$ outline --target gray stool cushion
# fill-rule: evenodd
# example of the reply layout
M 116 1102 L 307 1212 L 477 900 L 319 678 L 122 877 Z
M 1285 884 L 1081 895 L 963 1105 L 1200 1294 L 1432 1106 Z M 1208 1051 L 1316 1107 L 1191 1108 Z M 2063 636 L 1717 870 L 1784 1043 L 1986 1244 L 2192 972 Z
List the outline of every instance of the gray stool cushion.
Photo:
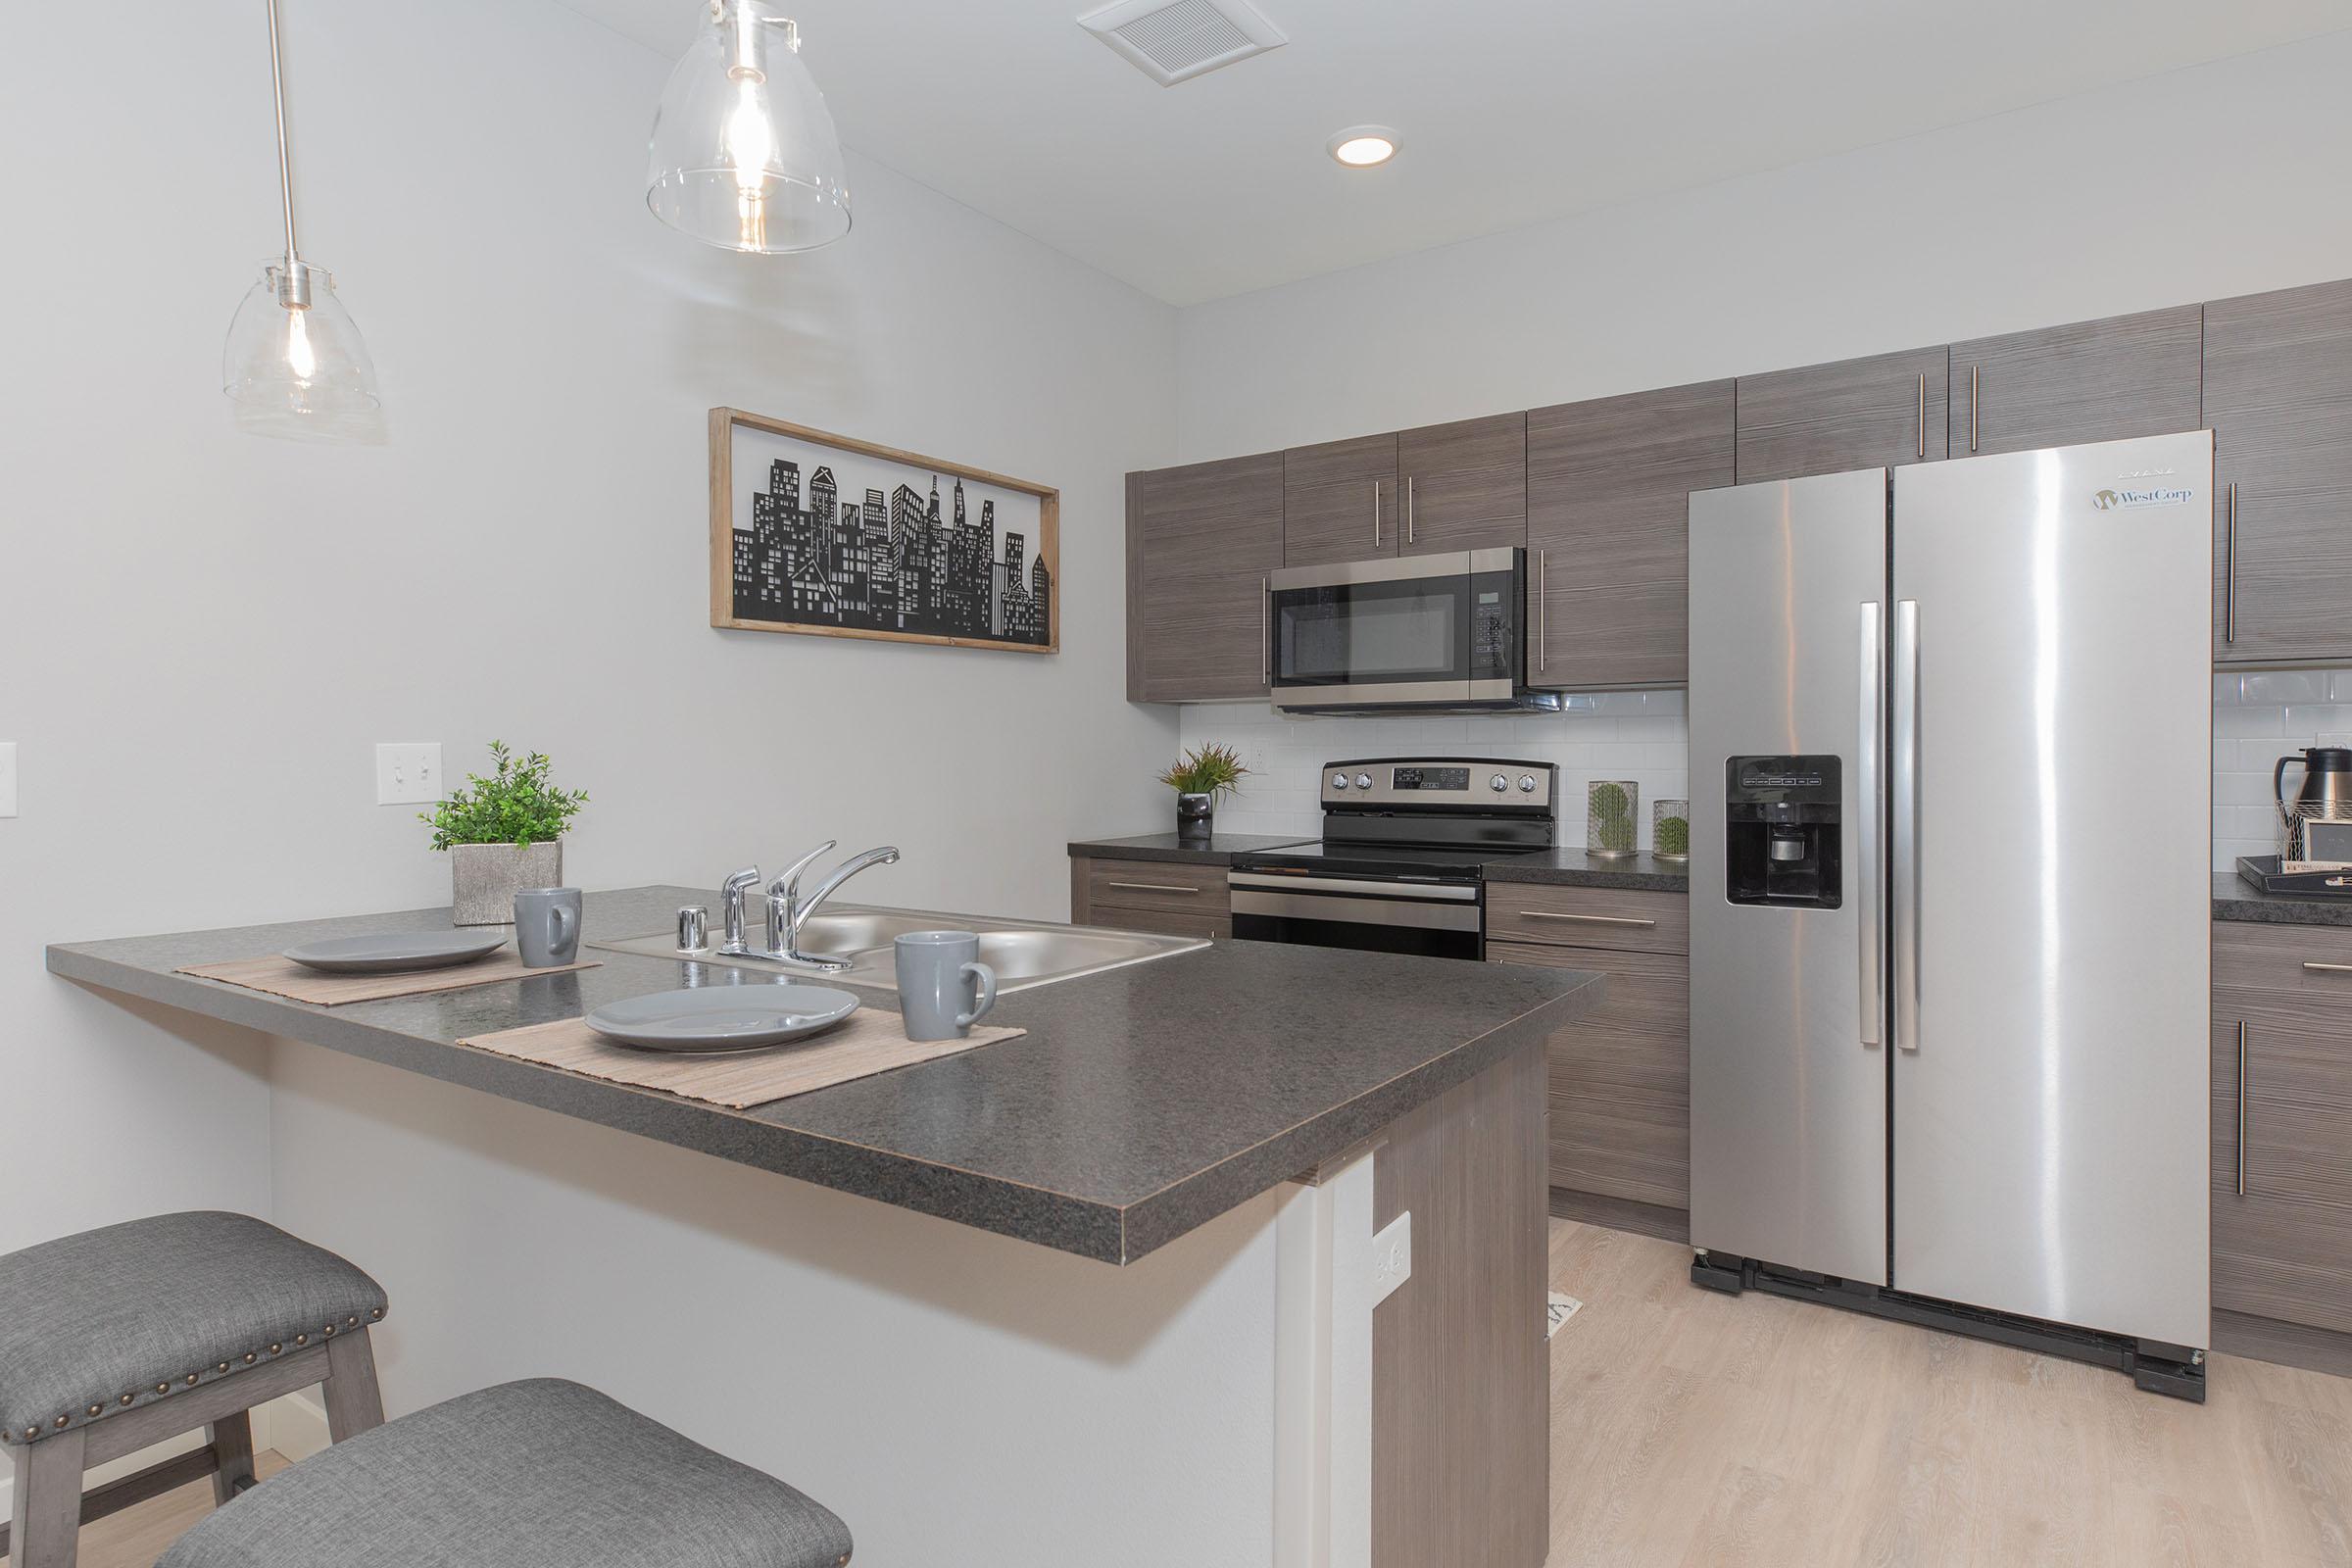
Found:
M 249 1216 L 223 1212 L 187 1212 L 143 1219 L 72 1236 L 0 1257 L 0 1435 L 13 1444 L 29 1442 L 171 1396 L 200 1382 L 213 1382 L 336 1334 L 366 1327 L 383 1317 L 388 1298 L 374 1280 L 340 1257 Z
M 506 1384 L 454 1398 L 333 1446 L 243 1494 L 197 1525 L 159 1560 L 157 1568 L 835 1568 L 852 1550 L 851 1535 L 841 1519 L 792 1487 L 713 1452 L 590 1389 L 557 1379 Z

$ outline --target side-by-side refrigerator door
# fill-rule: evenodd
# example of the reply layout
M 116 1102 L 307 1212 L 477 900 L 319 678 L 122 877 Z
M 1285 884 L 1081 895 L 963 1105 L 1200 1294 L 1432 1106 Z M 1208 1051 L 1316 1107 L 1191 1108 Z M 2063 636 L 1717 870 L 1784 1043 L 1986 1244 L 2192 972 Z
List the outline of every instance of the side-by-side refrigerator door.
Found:
M 1885 743 L 1883 706 L 1888 476 L 1870 470 L 1693 493 L 1690 511 L 1690 1083 L 1691 1242 L 1695 1248 L 1875 1284 L 1887 1281 L 1884 866 Z
M 2202 432 L 1985 457 L 1897 470 L 1892 529 L 1890 906 L 1892 913 L 1894 1288 L 1912 1293 L 2190 1348 L 2210 1345 L 2208 1252 L 2211 436 Z

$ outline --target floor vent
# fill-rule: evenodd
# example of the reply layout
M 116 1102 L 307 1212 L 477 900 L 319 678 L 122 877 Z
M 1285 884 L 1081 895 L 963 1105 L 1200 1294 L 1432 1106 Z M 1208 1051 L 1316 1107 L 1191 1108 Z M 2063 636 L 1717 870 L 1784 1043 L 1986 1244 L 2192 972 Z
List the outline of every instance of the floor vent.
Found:
M 1079 24 L 1162 85 L 1170 85 L 1270 50 L 1288 41 L 1283 33 L 1245 0 L 1125 0 L 1079 18 Z

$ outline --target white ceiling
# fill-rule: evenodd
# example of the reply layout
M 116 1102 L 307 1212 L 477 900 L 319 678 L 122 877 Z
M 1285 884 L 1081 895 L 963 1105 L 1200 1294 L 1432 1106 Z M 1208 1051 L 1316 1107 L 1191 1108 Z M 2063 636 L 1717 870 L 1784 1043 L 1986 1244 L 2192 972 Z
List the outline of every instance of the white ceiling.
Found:
M 1074 24 L 1104 0 L 796 0 L 806 56 L 850 147 L 1172 304 L 1191 304 L 1590 209 L 1866 146 L 2118 82 L 2352 26 L 2352 0 L 1258 0 L 1291 41 L 1276 51 L 1163 89 Z M 701 11 L 699 0 L 561 0 L 666 55 L 682 52 Z M 1397 127 L 1403 151 L 1381 171 L 1344 171 L 1323 150 L 1333 132 L 1365 122 Z M 2095 172 L 2058 168 L 2053 178 L 2082 179 Z

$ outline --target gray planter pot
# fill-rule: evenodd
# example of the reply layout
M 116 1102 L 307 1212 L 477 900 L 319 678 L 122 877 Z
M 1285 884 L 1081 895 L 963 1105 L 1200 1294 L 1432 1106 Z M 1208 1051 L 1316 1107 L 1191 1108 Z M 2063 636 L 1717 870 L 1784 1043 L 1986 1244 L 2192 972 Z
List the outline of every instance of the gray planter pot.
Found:
M 1179 792 L 1177 806 L 1177 836 L 1183 840 L 1206 842 L 1213 836 L 1213 793 Z
M 518 890 L 562 886 L 562 842 L 558 841 L 525 845 L 458 845 L 451 850 L 453 876 L 453 923 L 462 926 L 508 924 L 514 922 L 514 899 Z

